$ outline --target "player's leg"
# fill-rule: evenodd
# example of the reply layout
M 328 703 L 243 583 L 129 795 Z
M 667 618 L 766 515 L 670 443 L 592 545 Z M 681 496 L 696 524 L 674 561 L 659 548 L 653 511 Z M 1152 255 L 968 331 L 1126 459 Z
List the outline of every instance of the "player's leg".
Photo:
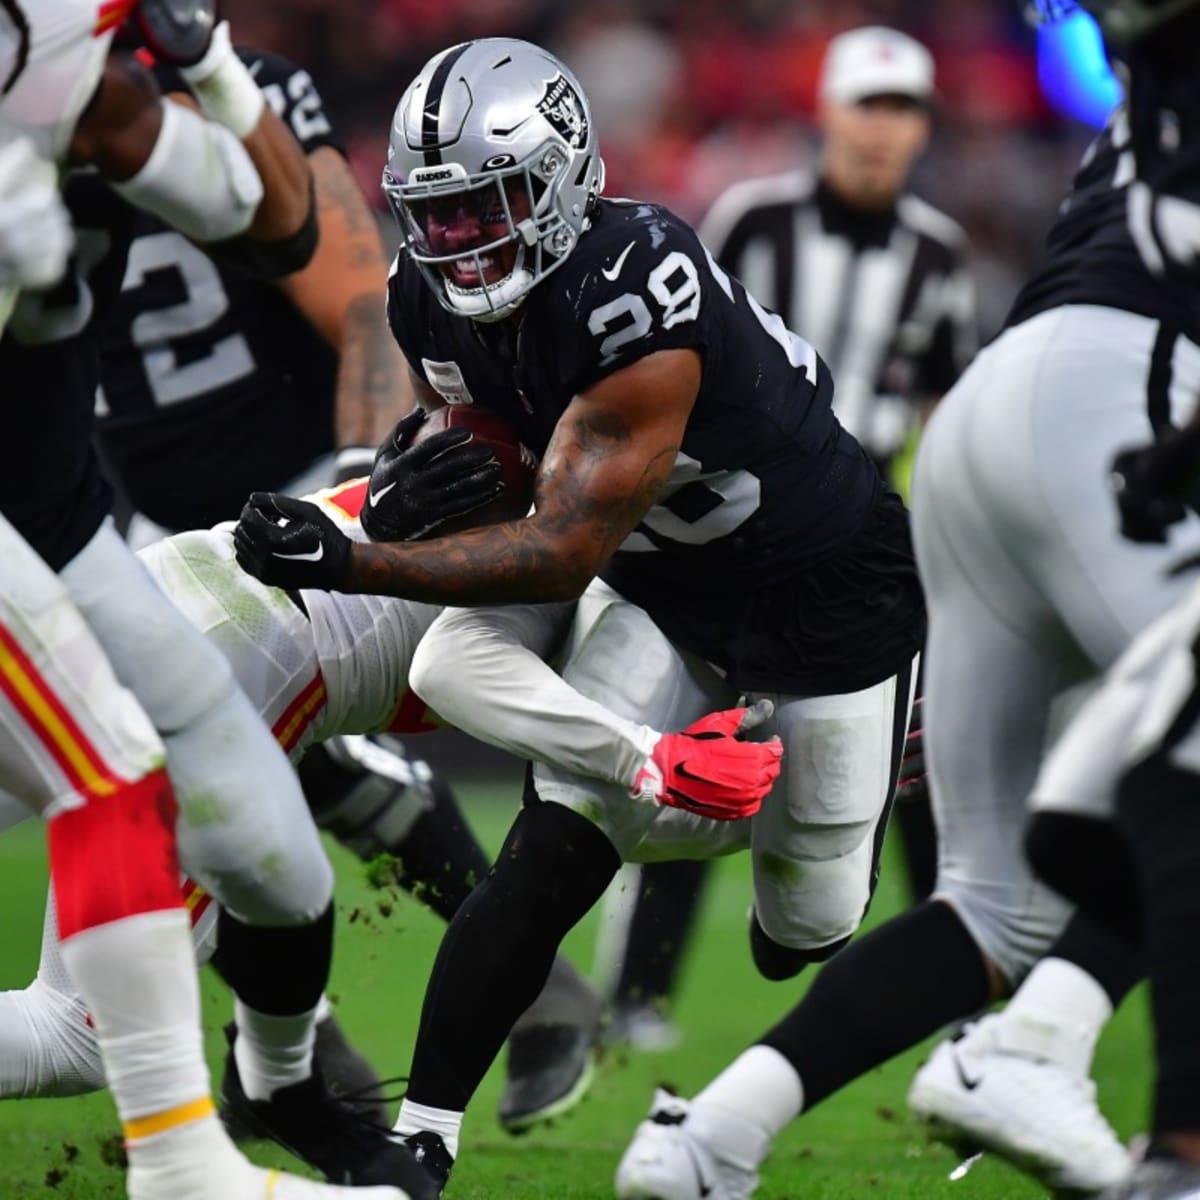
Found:
M 627 788 L 540 766 L 533 771 L 527 802 L 489 875 L 473 893 L 448 929 L 431 977 L 413 1061 L 409 1091 L 396 1130 L 411 1139 L 439 1136 L 452 1158 L 464 1109 L 514 1022 L 542 986 L 561 938 L 601 895 L 619 865 L 622 849 L 640 842 L 662 809 L 631 796 Z M 539 701 L 519 684 L 506 703 L 521 705 L 511 732 L 488 728 L 489 741 L 504 737 L 532 749 L 540 722 L 587 725 L 586 710 L 603 705 L 614 712 L 607 722 L 646 720 L 671 726 L 686 724 L 727 698 L 717 677 L 674 651 L 644 613 L 597 584 L 580 603 L 561 679 Z M 427 700 L 457 724 L 485 725 L 465 702 L 453 716 L 449 682 L 471 678 L 471 671 L 456 671 L 455 650 L 471 643 L 456 635 L 441 646 L 442 685 Z M 536 633 L 508 630 L 520 645 L 536 644 Z M 505 633 L 497 622 L 487 646 L 489 658 Z M 559 699 L 564 683 L 579 692 L 578 700 Z M 600 748 L 603 738 L 589 730 L 585 745 Z M 476 614 L 468 623 L 488 622 L 492 614 Z M 501 610 L 508 624 L 520 618 L 510 610 Z M 525 621 L 538 620 L 537 610 L 526 610 Z M 512 669 L 498 676 L 509 688 Z M 563 756 L 576 763 L 580 757 L 568 749 Z M 457 627 L 469 618 L 454 616 L 450 624 Z M 491 702 L 475 691 L 475 704 Z M 423 689 L 414 664 L 414 685 Z
M 137 696 L 162 736 L 180 803 L 178 829 L 181 860 L 187 872 L 220 902 L 221 966 L 235 996 L 239 1033 L 226 1077 L 226 1096 L 241 1095 L 264 1127 L 329 1175 L 361 1183 L 404 1182 L 414 1165 L 381 1135 L 371 1145 L 350 1110 L 340 1106 L 313 1065 L 315 1029 L 331 962 L 333 930 L 332 872 L 292 769 L 275 738 L 236 683 L 227 660 L 167 598 L 107 523 L 63 571 L 62 580 L 110 656 L 119 677 Z
M 872 1006 L 871 1018 L 861 1011 L 864 990 L 878 992 L 867 971 L 888 971 L 889 997 L 897 985 L 890 975 L 907 939 L 889 948 L 893 961 L 859 952 L 869 939 L 841 951 L 866 912 L 876 880 L 915 684 L 916 662 L 910 669 L 869 689 L 839 696 L 804 698 L 775 697 L 776 720 L 768 729 L 779 734 L 785 747 L 782 776 L 751 823 L 755 897 L 751 929 L 751 949 L 760 972 L 770 979 L 789 979 L 811 963 L 835 957 L 812 986 L 819 998 L 826 977 L 834 975 L 835 986 L 805 1012 L 797 1011 L 733 1062 L 691 1102 L 656 1095 L 650 1119 L 643 1123 L 618 1168 L 617 1191 L 623 1197 L 675 1196 L 695 1185 L 694 1161 L 723 1197 L 748 1196 L 757 1184 L 757 1169 L 775 1134 L 811 1102 L 810 1091 L 840 1085 L 903 1046 L 889 1047 L 887 1038 L 905 1036 L 899 1015 L 891 1023 Z M 840 1044 L 851 1037 L 860 1044 L 829 1061 L 806 1058 L 803 1046 L 815 1027 L 831 1021 L 832 1006 L 858 1006 L 838 1015 L 825 1037 Z M 844 958 L 851 960 L 850 970 L 838 972 Z M 854 1072 L 838 1079 L 831 1070 Z M 930 937 L 930 924 L 918 936 Z
M 638 870 L 631 911 L 622 933 L 621 944 L 617 952 L 617 976 L 612 990 L 610 1018 L 604 1039 L 640 1050 L 667 1049 L 679 1042 L 680 1032 L 668 1017 L 671 998 L 697 919 L 709 867 L 706 861 L 676 861 L 647 864 Z
M 49 817 L 51 866 L 64 963 L 85 999 L 124 1126 L 130 1162 L 129 1194 L 137 1200 L 214 1200 L 218 1197 L 266 1198 L 274 1187 L 277 1200 L 313 1200 L 332 1191 L 254 1168 L 236 1153 L 215 1117 L 203 1055 L 198 994 L 187 916 L 180 899 L 174 843 L 174 800 L 162 766 L 163 746 L 130 692 L 120 686 L 100 648 L 59 582 L 4 522 L 0 521 L 0 643 L 0 716 L 4 782 Z

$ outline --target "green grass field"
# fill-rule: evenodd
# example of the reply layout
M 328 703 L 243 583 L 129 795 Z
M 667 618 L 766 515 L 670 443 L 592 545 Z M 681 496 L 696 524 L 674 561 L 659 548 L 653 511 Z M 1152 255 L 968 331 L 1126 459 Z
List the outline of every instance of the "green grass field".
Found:
M 494 1117 L 502 1076 L 493 1069 L 468 1115 L 460 1160 L 448 1190 L 449 1200 L 482 1200 L 486 1197 L 594 1200 L 611 1197 L 612 1172 L 657 1082 L 689 1095 L 790 1006 L 800 990 L 798 983 L 770 984 L 757 978 L 749 958 L 744 927 L 750 889 L 746 859 L 730 859 L 719 865 L 676 1011 L 687 1037 L 677 1050 L 659 1055 L 610 1055 L 601 1065 L 593 1091 L 576 1111 L 551 1128 L 514 1140 L 503 1134 Z M 1002 1162 L 984 1160 L 960 1183 L 947 1180 L 957 1161 L 948 1150 L 927 1143 L 905 1115 L 906 1087 L 926 1048 L 919 1048 L 850 1087 L 802 1118 L 779 1138 L 764 1174 L 763 1200 L 840 1200 L 844 1197 L 931 1198 L 954 1196 L 1014 1200 L 1044 1193 Z M 344 1026 L 385 1076 L 405 1072 L 426 976 L 440 935 L 439 922 L 406 898 L 382 912 L 358 862 L 334 847 L 341 921 L 331 993 Z M 0 1200 L 58 1197 L 73 1200 L 124 1196 L 120 1172 L 105 1162 L 104 1149 L 116 1130 L 115 1113 L 106 1094 L 83 1099 L 16 1102 L 0 1105 Z M 29 822 L 0 839 L 0 894 L 8 916 L 0 958 L 0 987 L 23 987 L 36 968 L 45 880 L 41 828 Z M 1124 1137 L 1144 1127 L 1148 1085 L 1144 998 L 1139 994 L 1119 1013 L 1100 1045 L 1097 1076 L 1102 1104 Z M 516 783 L 509 779 L 486 788 L 466 782 L 459 791 L 488 849 L 497 847 L 514 811 Z M 212 979 L 205 979 L 205 1013 L 211 1064 L 220 1071 L 219 1027 L 229 1013 L 229 1001 Z M 880 921 L 903 903 L 900 875 L 886 866 L 871 920 Z M 598 922 L 594 914 L 569 940 L 567 948 L 585 970 L 591 963 Z M 257 1161 L 294 1166 L 284 1153 L 258 1145 L 251 1150 Z M 888 1004 L 886 981 L 880 981 L 878 1004 Z

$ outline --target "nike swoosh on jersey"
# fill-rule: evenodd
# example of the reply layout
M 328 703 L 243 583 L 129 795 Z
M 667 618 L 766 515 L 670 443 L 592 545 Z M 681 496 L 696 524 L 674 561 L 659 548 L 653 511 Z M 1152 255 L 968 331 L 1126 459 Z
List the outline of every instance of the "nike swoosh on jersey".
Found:
M 290 560 L 312 561 L 314 562 L 319 561 L 323 558 L 325 545 L 321 544 L 314 551 L 289 553 L 275 552 L 274 557 Z
M 605 279 L 611 282 L 616 280 L 622 269 L 625 261 L 631 251 L 637 242 L 632 240 L 617 259 L 612 268 L 602 268 L 601 273 Z
M 395 487 L 398 481 L 394 480 L 392 482 L 376 491 L 370 492 L 368 497 L 371 505 L 374 506 Z

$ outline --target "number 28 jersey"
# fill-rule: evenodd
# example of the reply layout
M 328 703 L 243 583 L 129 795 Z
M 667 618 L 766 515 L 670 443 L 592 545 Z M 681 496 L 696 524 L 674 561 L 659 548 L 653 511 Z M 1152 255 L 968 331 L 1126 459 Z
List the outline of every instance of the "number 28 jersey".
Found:
M 673 348 L 694 348 L 703 358 L 702 381 L 669 479 L 653 506 L 607 566 L 603 578 L 650 613 L 670 636 L 734 673 L 744 685 L 843 691 L 888 677 L 910 656 L 923 631 L 923 612 L 902 505 L 887 493 L 874 464 L 831 413 L 833 381 L 814 349 L 758 304 L 716 264 L 690 227 L 659 206 L 628 200 L 601 200 L 592 222 L 568 260 L 528 295 L 518 333 L 509 322 L 483 326 L 443 310 L 416 267 L 401 253 L 388 286 L 392 329 L 417 374 L 450 403 L 479 403 L 506 416 L 534 452 L 543 453 L 558 420 L 575 395 L 648 354 Z M 774 660 L 771 680 L 745 663 L 746 628 L 771 641 L 760 657 Z M 844 638 L 847 629 L 856 630 L 857 647 Z

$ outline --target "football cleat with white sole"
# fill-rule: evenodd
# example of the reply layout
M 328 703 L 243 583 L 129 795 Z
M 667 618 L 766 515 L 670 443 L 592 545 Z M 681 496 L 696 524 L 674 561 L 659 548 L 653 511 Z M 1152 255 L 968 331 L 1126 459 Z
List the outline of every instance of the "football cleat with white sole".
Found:
M 758 1173 L 718 1158 L 711 1147 L 690 1129 L 687 1121 L 690 1103 L 659 1088 L 655 1093 L 649 1117 L 640 1124 L 617 1169 L 615 1187 L 617 1200 L 749 1200 L 758 1185 Z
M 129 1200 L 411 1200 L 407 1192 L 390 1186 L 352 1188 L 322 1183 L 254 1166 L 237 1151 L 214 1118 L 190 1128 L 172 1132 L 170 1144 L 164 1136 L 163 1145 L 132 1152 L 127 1182 Z
M 1024 1169 L 1052 1190 L 1090 1194 L 1125 1183 L 1133 1168 L 1133 1161 L 1096 1105 L 1094 1082 L 1046 1059 L 1034 1059 L 1002 1048 L 995 1037 L 997 1016 L 989 1016 L 968 1027 L 960 1037 L 940 1043 L 913 1080 L 907 1101 L 915 1116 L 929 1125 L 932 1136 L 964 1152 L 986 1148 Z

